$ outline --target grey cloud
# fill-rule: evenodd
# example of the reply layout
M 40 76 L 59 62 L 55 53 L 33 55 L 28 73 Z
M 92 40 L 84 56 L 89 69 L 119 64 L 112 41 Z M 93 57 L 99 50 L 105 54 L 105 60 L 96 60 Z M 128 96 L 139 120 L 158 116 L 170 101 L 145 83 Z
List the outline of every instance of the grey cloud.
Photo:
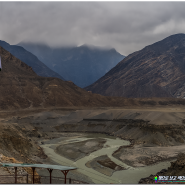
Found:
M 139 50 L 148 45 L 158 41 L 170 35 L 178 33 L 185 33 L 185 10 L 185 2 L 0 2 L 0 39 L 10 43 L 11 44 L 16 44 L 22 41 L 29 42 L 37 42 L 46 43 L 52 46 L 73 45 L 77 45 L 85 43 L 100 46 L 106 46 L 113 47 L 122 54 L 127 55 L 135 51 Z

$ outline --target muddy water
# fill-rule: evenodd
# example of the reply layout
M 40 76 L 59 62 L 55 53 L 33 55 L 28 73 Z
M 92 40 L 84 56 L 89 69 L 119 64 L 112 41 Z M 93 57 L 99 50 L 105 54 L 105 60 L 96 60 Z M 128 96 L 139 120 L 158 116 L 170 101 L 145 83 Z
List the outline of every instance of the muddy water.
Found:
M 57 143 L 53 144 L 53 142 L 52 142 L 48 144 L 41 145 L 41 146 L 48 157 L 55 162 L 61 165 L 77 167 L 79 172 L 90 177 L 94 183 L 99 184 L 108 184 L 113 183 L 118 184 L 116 183 L 123 184 L 128 183 L 137 184 L 140 179 L 156 173 L 162 169 L 166 168 L 170 166 L 170 162 L 162 162 L 158 164 L 150 166 L 144 167 L 140 167 L 134 168 L 129 166 L 118 160 L 113 157 L 112 158 L 112 153 L 120 147 L 120 146 L 129 145 L 130 143 L 129 141 L 118 139 L 120 138 L 108 137 L 106 135 L 100 134 L 91 134 L 84 137 L 73 137 L 66 140 L 65 141 L 62 137 L 60 142 L 58 138 Z M 104 138 L 107 140 L 103 148 L 90 154 L 90 155 L 82 158 L 75 162 L 68 159 L 56 153 L 54 149 L 59 145 L 64 144 L 73 143 L 86 140 L 92 138 L 96 138 L 99 137 Z M 96 157 L 100 156 L 102 155 L 108 155 L 108 156 L 111 160 L 117 164 L 126 168 L 127 170 L 118 171 L 114 172 L 112 176 L 110 177 L 105 175 L 85 166 L 86 163 Z

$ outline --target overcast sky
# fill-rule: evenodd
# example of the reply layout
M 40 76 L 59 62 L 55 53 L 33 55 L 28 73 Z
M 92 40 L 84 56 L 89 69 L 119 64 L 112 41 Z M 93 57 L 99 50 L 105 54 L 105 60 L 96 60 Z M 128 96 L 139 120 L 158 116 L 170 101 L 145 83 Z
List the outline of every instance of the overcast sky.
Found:
M 37 42 L 46 43 L 51 46 L 76 45 L 89 44 L 97 46 L 108 46 L 114 48 L 123 55 L 127 55 L 144 47 L 173 34 L 181 33 L 185 33 L 185 2 L 0 2 L 0 40 L 3 40 L 11 44 L 17 44 L 22 41 L 27 42 Z

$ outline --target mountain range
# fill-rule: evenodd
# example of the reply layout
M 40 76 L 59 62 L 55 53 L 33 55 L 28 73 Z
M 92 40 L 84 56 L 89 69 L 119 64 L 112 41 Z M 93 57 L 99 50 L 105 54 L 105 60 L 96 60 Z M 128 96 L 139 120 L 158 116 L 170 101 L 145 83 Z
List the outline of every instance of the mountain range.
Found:
M 38 59 L 48 66 L 51 69 L 59 74 L 67 80 L 71 81 L 81 88 L 88 86 L 96 81 L 112 68 L 125 57 L 119 53 L 114 49 L 109 49 L 93 46 L 88 45 L 84 45 L 77 47 L 65 47 L 53 48 L 48 46 L 44 44 L 36 44 L 20 42 L 18 45 L 23 47 L 38 57 Z
M 115 100 L 110 98 L 88 92 L 85 90 L 77 86 L 72 82 L 64 81 L 58 78 L 52 77 L 42 77 L 37 75 L 32 68 L 14 56 L 9 52 L 0 46 L 0 52 L 2 68 L 0 72 L 0 110 L 15 109 L 31 108 L 35 108 L 39 107 L 41 108 L 50 107 L 57 106 L 55 107 L 78 106 L 94 106 L 92 107 L 101 106 L 114 106 L 117 104 Z M 124 104 L 124 101 L 121 103 Z
M 12 45 L 8 44 L 7 42 L 3 41 L 0 40 L 0 46 L 7 50 L 8 51 L 13 55 L 28 65 L 32 67 L 32 68 L 39 76 L 48 77 L 54 77 L 61 78 L 59 79 L 65 80 L 62 76 L 52 70 L 43 63 L 34 55 L 20 46 Z
M 32 68 L 14 56 L 9 52 L 0 46 L 0 52 L 2 68 L 0 72 L 0 110 L 21 109 L 55 107 L 118 107 L 129 106 L 158 105 L 185 104 L 185 100 L 180 99 L 168 98 L 157 99 L 152 98 L 144 99 L 135 99 L 119 97 L 108 97 L 97 94 L 92 93 L 85 90 L 77 86 L 72 82 L 62 80 L 58 78 L 52 77 L 43 77 L 39 76 L 34 72 Z
M 102 77 L 94 83 L 84 89 L 92 92 L 107 96 L 111 96 L 132 98 L 155 97 L 166 97 L 185 98 L 185 34 L 176 34 L 168 37 L 160 41 L 146 47 L 129 55 L 120 62 L 113 68 Z

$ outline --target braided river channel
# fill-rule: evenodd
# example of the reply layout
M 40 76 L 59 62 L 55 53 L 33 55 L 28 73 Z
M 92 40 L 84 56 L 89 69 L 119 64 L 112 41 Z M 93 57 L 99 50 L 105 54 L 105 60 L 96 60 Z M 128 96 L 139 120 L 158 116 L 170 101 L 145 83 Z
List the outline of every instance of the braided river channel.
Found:
M 104 134 L 85 134 L 85 138 L 84 136 L 64 137 L 59 138 L 44 142 L 44 144 L 40 145 L 43 149 L 45 154 L 49 157 L 49 159 L 59 165 L 77 167 L 77 171 L 84 175 L 89 177 L 92 181 L 92 183 L 99 184 L 111 184 L 109 183 L 118 184 L 137 184 L 141 178 L 149 177 L 151 174 L 155 174 L 163 169 L 167 169 L 170 165 L 170 161 L 162 162 L 153 165 L 141 167 L 132 167 L 113 157 L 112 154 L 121 146 L 125 146 L 131 143 L 128 141 L 113 137 L 114 136 L 108 136 Z M 76 161 L 75 162 L 60 155 L 55 151 L 56 147 L 60 145 L 60 146 L 68 144 L 87 140 L 96 138 L 101 138 L 106 139 L 103 148 L 93 152 L 89 155 L 82 158 Z M 106 175 L 86 166 L 85 164 L 95 158 L 102 155 L 106 155 L 115 163 L 120 166 L 125 168 L 125 170 L 115 171 L 113 173 L 110 177 Z

